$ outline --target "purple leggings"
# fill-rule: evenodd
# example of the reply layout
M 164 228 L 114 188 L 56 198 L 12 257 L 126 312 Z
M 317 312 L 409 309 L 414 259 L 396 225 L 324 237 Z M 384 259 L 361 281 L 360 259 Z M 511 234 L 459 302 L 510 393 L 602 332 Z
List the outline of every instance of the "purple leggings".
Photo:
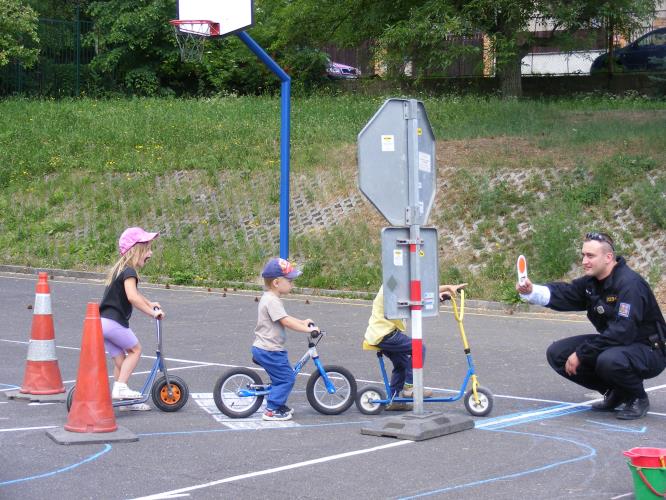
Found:
M 129 328 L 123 326 L 113 320 L 102 317 L 101 320 L 105 347 L 107 351 L 112 358 L 124 353 L 138 344 L 139 342 L 133 331 Z

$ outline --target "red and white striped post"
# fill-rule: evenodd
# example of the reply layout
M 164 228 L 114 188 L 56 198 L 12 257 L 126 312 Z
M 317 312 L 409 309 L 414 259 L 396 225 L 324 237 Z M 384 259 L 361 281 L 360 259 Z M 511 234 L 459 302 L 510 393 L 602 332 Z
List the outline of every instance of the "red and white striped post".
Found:
M 410 284 L 410 307 L 412 342 L 412 361 L 414 390 L 413 394 L 414 404 L 414 413 L 418 415 L 422 415 L 424 411 L 423 406 L 423 354 L 422 327 L 422 295 L 420 273 L 418 267 L 418 260 L 419 245 L 415 243 L 410 243 L 410 264 L 412 269 Z M 410 229 L 410 238 L 413 241 L 419 241 L 419 227 L 415 226 L 415 235 Z

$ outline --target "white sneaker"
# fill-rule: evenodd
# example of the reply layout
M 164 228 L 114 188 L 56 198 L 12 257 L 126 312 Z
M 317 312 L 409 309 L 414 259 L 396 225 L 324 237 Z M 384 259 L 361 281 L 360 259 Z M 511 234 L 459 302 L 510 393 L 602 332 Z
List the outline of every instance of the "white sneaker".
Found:
M 137 404 L 127 405 L 118 407 L 120 412 L 121 411 L 149 411 L 153 409 L 148 405 L 144 403 L 139 403 Z
M 115 382 L 112 391 L 112 399 L 136 399 L 142 397 L 142 394 L 129 388 L 126 384 Z

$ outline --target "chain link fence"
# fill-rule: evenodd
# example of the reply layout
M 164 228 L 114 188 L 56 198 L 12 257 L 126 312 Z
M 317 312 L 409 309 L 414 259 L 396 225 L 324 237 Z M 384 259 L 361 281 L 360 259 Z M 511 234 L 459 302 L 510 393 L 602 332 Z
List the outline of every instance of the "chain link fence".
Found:
M 50 19 L 39 19 L 38 30 L 40 51 L 38 61 L 33 67 L 27 68 L 15 61 L 0 68 L 0 95 L 22 95 L 46 97 L 57 97 L 78 96 L 92 86 L 89 64 L 95 55 L 95 47 L 83 41 L 92 38 L 85 36 L 92 31 L 94 24 L 89 21 L 70 21 Z

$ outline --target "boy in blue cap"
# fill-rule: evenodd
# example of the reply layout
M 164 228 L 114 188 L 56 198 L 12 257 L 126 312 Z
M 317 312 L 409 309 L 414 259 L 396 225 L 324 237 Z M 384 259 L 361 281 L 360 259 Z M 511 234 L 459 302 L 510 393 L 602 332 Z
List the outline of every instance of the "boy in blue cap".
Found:
M 295 375 L 285 348 L 286 336 L 285 328 L 304 333 L 319 332 L 311 319 L 298 319 L 287 314 L 280 298 L 290 293 L 293 287 L 292 281 L 303 273 L 299 270 L 295 269 L 291 263 L 281 258 L 271 258 L 265 266 L 262 273 L 266 290 L 259 302 L 258 309 L 258 319 L 255 331 L 255 339 L 252 349 L 253 360 L 265 369 L 271 380 L 272 388 L 267 399 L 267 406 L 262 418 L 266 420 L 288 420 L 292 418 L 293 410 L 285 405 L 295 382 Z

